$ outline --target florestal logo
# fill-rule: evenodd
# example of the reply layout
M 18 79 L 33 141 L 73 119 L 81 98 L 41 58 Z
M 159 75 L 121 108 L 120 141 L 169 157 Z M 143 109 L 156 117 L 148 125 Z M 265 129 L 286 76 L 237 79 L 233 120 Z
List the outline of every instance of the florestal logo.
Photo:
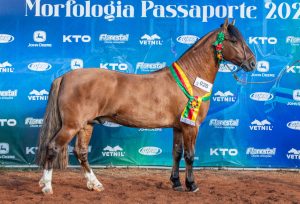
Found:
M 273 94 L 265 92 L 254 92 L 256 93 L 252 93 L 250 96 L 251 99 L 257 101 L 268 101 L 273 99 L 274 98 Z
M 257 149 L 253 147 L 249 147 L 248 149 L 247 147 L 246 154 L 251 156 L 252 157 L 258 157 L 269 158 L 275 155 L 276 153 L 276 148 L 269 148 L 261 149 Z
M 184 44 L 192 45 L 193 44 L 199 39 L 199 37 L 194 35 L 182 35 L 176 38 L 177 42 Z
M 232 64 L 223 64 L 221 63 L 219 67 L 219 68 L 218 72 L 222 72 L 229 73 L 236 71 L 238 67 L 236 65 Z
M 44 43 L 47 39 L 47 35 L 45 31 L 38 30 L 33 33 L 33 41 L 36 43 L 30 43 L 29 42 L 28 47 L 36 47 L 47 48 L 51 48 L 52 46 L 52 44 L 48 43 Z
M 296 74 L 300 74 L 300 66 L 287 66 L 286 69 L 286 73 Z
M 92 1 L 86 1 L 82 4 L 77 3 L 75 0 L 71 0 L 65 1 L 65 4 L 59 3 L 61 4 L 41 4 L 41 0 L 26 0 L 26 5 L 25 16 L 33 15 L 37 17 L 79 17 L 95 17 L 99 18 L 102 17 L 108 21 L 112 21 L 116 18 L 130 18 L 134 17 L 134 7 L 131 5 L 122 5 L 122 1 L 118 1 L 115 3 L 114 1 L 110 1 L 110 4 L 105 5 L 101 4 L 92 4 Z
M 220 102 L 235 102 L 236 100 L 236 96 L 234 96 L 234 94 L 232 92 L 228 91 L 225 92 L 217 91 L 212 98 L 213 98 L 213 101 Z
M 225 155 L 233 156 L 237 156 L 238 154 L 238 150 L 234 148 L 210 148 L 210 156 L 227 156 Z
M 48 98 L 49 92 L 44 89 L 40 91 L 38 91 L 34 89 L 29 93 L 28 99 L 31 101 L 43 101 L 48 100 Z
M 33 63 L 32 63 L 28 65 L 28 69 L 32 70 L 33 71 L 39 71 L 37 72 L 47 71 L 51 69 L 52 68 L 51 64 L 44 62 L 35 62 Z
M 249 44 L 268 44 L 272 45 L 277 44 L 277 38 L 273 37 L 249 37 Z
M 136 70 L 140 70 L 144 72 L 151 72 L 156 71 L 165 67 L 166 66 L 166 62 L 160 62 L 152 63 L 138 62 L 136 65 Z
M 122 125 L 115 123 L 107 121 L 105 121 L 105 122 L 101 124 L 104 126 L 109 127 L 113 127 L 113 128 L 117 127 L 121 127 Z
M 41 127 L 43 123 L 43 118 L 38 118 L 29 117 L 25 118 L 25 125 L 27 126 L 36 128 L 37 127 Z
M 87 43 L 91 41 L 91 37 L 88 35 L 63 35 L 63 43 Z
M 162 45 L 163 41 L 162 41 L 160 36 L 156 34 L 151 35 L 151 36 L 147 34 L 146 34 L 142 36 L 139 42 L 140 42 L 141 45 Z
M 0 34 L 0 43 L 9 43 L 13 41 L 14 41 L 14 36 L 7 34 Z
M 293 148 L 289 150 L 287 155 L 286 155 L 288 159 L 295 160 L 300 160 L 300 150 L 298 150 Z
M 115 71 L 126 72 L 128 69 L 128 64 L 124 63 L 100 63 L 100 68 L 107 69 Z
M 5 90 L 0 90 L 0 100 L 11 100 L 15 98 L 16 97 L 17 97 L 18 90 L 16 89 L 14 90 L 7 90 L 3 91 Z
M 105 34 L 100 34 L 99 36 L 99 40 L 100 42 L 109 43 L 116 43 L 118 44 L 127 42 L 129 39 L 129 34 L 117 34 L 113 35 Z
M 291 36 L 287 36 L 286 39 L 286 43 L 289 44 L 296 46 L 299 46 L 300 44 L 300 37 Z
M 267 119 L 260 121 L 256 119 L 253 121 L 252 121 L 250 126 L 249 127 L 251 131 L 271 131 L 273 130 L 273 126 L 271 124 Z
M 0 159 L 15 159 L 15 156 L 13 155 L 8 155 L 9 153 L 10 148 L 8 143 L 0 143 Z
M 266 73 L 269 72 L 270 68 L 269 62 L 267 61 L 258 61 L 257 64 L 257 69 L 258 73 L 252 73 L 251 76 L 254 77 L 275 77 L 275 74 L 273 73 Z
M 215 128 L 227 128 L 231 129 L 235 128 L 239 126 L 239 119 L 233 119 L 225 120 L 211 119 L 209 122 L 209 126 L 213 126 Z
M 71 61 L 71 65 L 70 65 L 72 70 L 83 68 L 83 64 L 84 66 L 83 61 L 82 59 L 72 59 Z
M 287 123 L 287 127 L 294 130 L 300 130 L 300 121 L 291 121 Z
M 107 146 L 103 149 L 102 154 L 103 157 L 124 157 L 125 155 L 125 151 L 124 153 L 123 149 L 118 145 L 114 147 L 108 146 Z
M 151 146 L 145 146 L 147 147 L 143 147 L 138 150 L 139 153 L 146 156 L 154 156 L 158 155 L 162 153 L 162 149 L 157 147 Z
M 7 61 L 6 61 L 2 63 L 0 63 L 0 73 L 13 73 L 14 71 L 14 67 L 13 69 L 12 64 Z
M 0 119 L 0 127 L 5 127 L 6 126 L 13 127 L 17 125 L 17 121 L 14 119 Z

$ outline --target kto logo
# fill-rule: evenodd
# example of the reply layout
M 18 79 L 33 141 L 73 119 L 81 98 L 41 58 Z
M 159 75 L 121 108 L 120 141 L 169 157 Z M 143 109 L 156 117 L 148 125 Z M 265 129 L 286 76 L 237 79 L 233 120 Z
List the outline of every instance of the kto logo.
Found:
M 9 144 L 7 143 L 0 143 L 0 154 L 8 154 L 9 152 Z
M 300 130 L 300 121 L 291 121 L 287 123 L 287 127 L 294 130 Z
M 262 72 L 268 72 L 269 70 L 269 62 L 267 61 L 258 61 L 257 64 L 257 71 Z
M 177 42 L 184 44 L 192 45 L 193 44 L 199 39 L 199 37 L 194 35 L 182 35 L 176 38 Z
M 249 37 L 249 44 L 269 44 L 274 45 L 272 44 L 277 44 L 277 38 L 273 37 Z
M 14 36 L 7 34 L 0 34 L 0 43 L 9 43 L 13 41 L 14 41 Z
M 300 66 L 287 66 L 286 69 L 286 73 L 299 74 L 300 74 Z
M 300 101 L 300 89 L 296 89 L 298 90 L 294 90 L 293 93 L 293 99 L 296 101 Z
M 14 119 L 0 119 L 0 125 L 1 127 L 8 126 L 12 127 L 17 125 L 17 121 Z
M 100 68 L 101 68 L 117 71 L 127 71 L 128 69 L 128 64 L 124 63 L 100 63 Z
M 251 131 L 271 131 L 273 130 L 273 126 L 271 124 L 267 119 L 260 121 L 256 119 L 253 121 L 252 121 L 250 126 L 249 127 Z
M 256 93 L 252 93 L 250 96 L 251 99 L 257 101 L 268 101 L 273 99 L 274 98 L 273 94 L 265 92 L 254 92 Z
M 163 41 L 162 42 L 161 37 L 156 34 L 151 35 L 151 36 L 147 34 L 146 34 L 142 36 L 139 42 L 140 42 L 141 45 L 162 45 Z
M 33 63 L 32 63 L 28 65 L 28 69 L 32 70 L 33 71 L 39 71 L 37 72 L 47 71 L 51 69 L 52 68 L 51 64 L 44 62 L 35 62 Z
M 162 149 L 157 147 L 151 146 L 146 146 L 148 147 L 143 147 L 138 150 L 139 153 L 146 156 L 154 156 L 158 155 L 162 153 Z
M 14 72 L 14 67 L 13 69 L 12 64 L 7 61 L 6 61 L 2 63 L 0 63 L 0 73 L 10 73 Z
M 102 154 L 103 157 L 124 157 L 125 155 L 125 151 L 124 153 L 123 149 L 118 145 L 114 147 L 108 146 L 107 146 L 103 149 Z
M 87 43 L 91 41 L 91 37 L 88 35 L 63 35 L 63 42 L 70 43 L 74 42 L 77 43 L 81 42 L 83 43 Z
M 83 60 L 81 59 L 72 59 L 71 62 L 71 69 L 73 70 L 83 68 Z
M 233 148 L 232 149 L 224 148 L 210 148 L 210 156 L 227 156 L 225 155 L 233 156 L 237 156 L 238 154 L 238 150 Z
M 235 102 L 236 100 L 236 96 L 234 96 L 234 94 L 232 92 L 228 91 L 224 92 L 220 91 L 217 91 L 212 98 L 213 98 L 213 101 L 220 102 Z
M 223 72 L 227 73 L 236 71 L 238 68 L 236 65 L 232 64 L 225 64 L 221 63 L 219 67 L 218 73 L 219 72 Z
M 49 92 L 44 89 L 40 91 L 38 91 L 34 89 L 29 93 L 28 99 L 32 101 L 36 101 L 40 100 L 38 101 L 44 100 L 48 100 L 48 98 Z
M 35 31 L 33 35 L 33 38 L 34 42 L 45 42 L 46 40 L 46 32 L 44 31 Z

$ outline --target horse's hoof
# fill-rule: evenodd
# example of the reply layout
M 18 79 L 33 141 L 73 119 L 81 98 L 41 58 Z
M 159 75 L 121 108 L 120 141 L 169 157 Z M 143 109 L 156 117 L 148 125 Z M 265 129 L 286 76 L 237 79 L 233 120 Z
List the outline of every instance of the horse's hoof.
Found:
M 197 185 L 196 186 L 195 182 L 191 182 L 193 183 L 186 183 L 186 191 L 192 192 L 196 192 L 200 190 L 199 189 Z
M 89 190 L 93 190 L 99 192 L 103 191 L 104 189 L 103 185 L 99 184 L 95 184 L 91 182 L 89 182 L 87 183 L 87 187 Z
M 184 190 L 182 186 L 175 186 L 177 187 L 173 187 L 173 189 L 174 191 L 183 192 Z
M 102 186 L 95 186 L 94 185 L 93 190 L 99 192 L 104 191 L 104 187 Z
M 45 186 L 42 190 L 43 194 L 45 195 L 49 195 L 53 194 L 53 192 L 52 188 L 46 187 Z
M 39 187 L 43 188 L 45 185 L 44 181 L 41 179 L 39 182 Z

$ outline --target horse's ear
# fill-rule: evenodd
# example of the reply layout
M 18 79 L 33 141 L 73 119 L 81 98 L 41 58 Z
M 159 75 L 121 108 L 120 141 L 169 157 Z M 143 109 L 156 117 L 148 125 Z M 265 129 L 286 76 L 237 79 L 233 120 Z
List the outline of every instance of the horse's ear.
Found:
M 226 18 L 224 24 L 221 26 L 226 30 L 227 30 L 228 24 L 228 18 Z
M 235 24 L 235 20 L 234 18 L 230 24 L 234 26 Z

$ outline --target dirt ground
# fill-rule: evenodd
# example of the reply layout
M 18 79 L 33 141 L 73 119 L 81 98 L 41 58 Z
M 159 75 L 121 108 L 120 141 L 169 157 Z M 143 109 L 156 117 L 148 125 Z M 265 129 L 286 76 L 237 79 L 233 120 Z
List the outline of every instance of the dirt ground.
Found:
M 180 192 L 176 192 L 171 189 L 169 181 L 170 170 L 136 169 L 99 169 L 94 171 L 100 181 L 104 184 L 105 190 L 102 192 L 87 191 L 85 178 L 79 169 L 66 170 L 62 171 L 56 170 L 53 175 L 53 186 L 54 194 L 49 196 L 44 196 L 39 188 L 38 183 L 41 176 L 41 172 L 37 170 L 27 171 L 5 170 L 0 170 L 0 203 L 70 203 L 106 203 L 104 204 L 116 203 L 212 203 L 300 203 L 300 172 L 272 171 L 247 171 L 225 170 L 196 170 L 195 177 L 200 189 L 197 193 Z M 181 180 L 184 181 L 184 172 L 181 172 Z

